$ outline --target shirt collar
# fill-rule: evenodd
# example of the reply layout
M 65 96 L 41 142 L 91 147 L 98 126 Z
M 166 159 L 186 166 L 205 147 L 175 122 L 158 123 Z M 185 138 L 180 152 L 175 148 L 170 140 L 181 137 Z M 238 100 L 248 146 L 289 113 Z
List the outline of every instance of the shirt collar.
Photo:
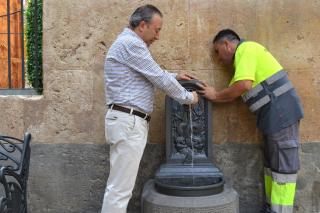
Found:
M 235 59 L 235 55 L 238 48 L 242 43 L 246 41 L 245 39 L 240 39 L 239 43 L 238 43 L 235 51 L 233 55 L 233 62 Z
M 128 27 L 124 28 L 124 29 L 122 33 L 122 35 L 129 35 L 137 38 L 143 42 L 145 44 L 146 44 L 141 37 L 130 28 Z
M 238 44 L 236 50 L 243 42 L 247 41 L 244 39 L 240 39 L 240 40 Z

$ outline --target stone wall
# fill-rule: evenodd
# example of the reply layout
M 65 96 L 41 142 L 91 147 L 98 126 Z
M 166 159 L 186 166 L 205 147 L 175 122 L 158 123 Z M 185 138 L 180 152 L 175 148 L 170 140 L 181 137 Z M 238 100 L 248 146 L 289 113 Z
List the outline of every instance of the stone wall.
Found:
M 232 28 L 244 38 L 257 41 L 265 45 L 287 70 L 302 100 L 305 111 L 305 117 L 301 123 L 301 148 L 302 167 L 299 177 L 295 212 L 320 212 L 320 136 L 319 132 L 320 126 L 320 74 L 318 70 L 320 66 L 320 12 L 320 1 L 278 0 L 261 1 L 257 0 L 232 0 L 228 1 L 214 0 L 155 0 L 151 1 L 137 0 L 128 1 L 122 0 L 68 0 L 62 1 L 44 0 L 43 34 L 44 95 L 40 96 L 0 96 L 1 133 L 22 137 L 24 130 L 32 133 L 32 151 L 29 182 L 29 208 L 31 213 L 60 212 L 88 213 L 99 212 L 108 171 L 109 149 L 105 143 L 104 128 L 105 101 L 103 79 L 103 66 L 105 54 L 116 37 L 128 23 L 128 18 L 136 7 L 146 3 L 152 3 L 164 13 L 164 25 L 159 40 L 150 48 L 157 62 L 164 68 L 176 72 L 187 72 L 207 81 L 207 83 L 221 89 L 227 85 L 230 74 L 210 58 L 212 37 L 222 28 Z M 231 181 L 240 195 L 241 212 L 256 212 L 262 201 L 262 168 L 259 148 L 261 136 L 255 126 L 255 118 L 249 112 L 245 105 L 239 100 L 231 104 L 214 104 L 213 119 L 214 160 Z M 149 142 L 142 163 L 137 183 L 129 209 L 139 211 L 139 199 L 143 184 L 154 175 L 155 171 L 164 159 L 165 124 L 164 109 L 164 93 L 158 92 L 156 97 L 155 108 L 150 125 Z

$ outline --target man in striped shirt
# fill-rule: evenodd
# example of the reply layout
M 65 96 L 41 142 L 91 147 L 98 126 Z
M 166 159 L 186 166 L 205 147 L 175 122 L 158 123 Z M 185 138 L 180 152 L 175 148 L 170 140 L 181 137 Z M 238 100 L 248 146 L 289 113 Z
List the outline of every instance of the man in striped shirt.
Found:
M 137 8 L 130 18 L 130 26 L 124 29 L 110 48 L 106 56 L 104 73 L 107 104 L 109 108 L 105 118 L 105 132 L 107 141 L 110 145 L 110 172 L 104 197 L 102 209 L 102 213 L 125 213 L 135 182 L 140 161 L 147 141 L 147 137 L 149 126 L 150 114 L 153 110 L 154 94 L 155 88 L 158 88 L 177 101 L 182 104 L 194 104 L 198 102 L 198 96 L 196 92 L 189 92 L 180 85 L 177 80 L 189 80 L 191 77 L 185 74 L 178 75 L 162 70 L 152 57 L 148 48 L 153 42 L 159 39 L 159 34 L 162 27 L 162 13 L 155 7 L 151 5 L 146 5 Z

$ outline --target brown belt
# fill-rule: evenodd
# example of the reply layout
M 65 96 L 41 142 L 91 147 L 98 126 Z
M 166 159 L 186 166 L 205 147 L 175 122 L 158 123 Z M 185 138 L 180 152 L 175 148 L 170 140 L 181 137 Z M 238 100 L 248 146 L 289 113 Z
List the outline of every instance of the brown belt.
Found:
M 109 106 L 108 104 L 108 108 L 119 111 L 138 116 L 144 119 L 148 122 L 151 120 L 151 116 L 149 115 L 136 110 L 124 107 L 114 104 L 110 104 Z

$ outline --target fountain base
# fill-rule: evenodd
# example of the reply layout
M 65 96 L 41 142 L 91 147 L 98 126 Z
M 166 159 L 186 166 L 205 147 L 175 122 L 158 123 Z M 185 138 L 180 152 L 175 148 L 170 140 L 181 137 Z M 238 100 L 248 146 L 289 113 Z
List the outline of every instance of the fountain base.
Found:
M 142 213 L 175 213 L 179 212 L 190 213 L 203 213 L 207 212 L 214 213 L 239 213 L 239 198 L 238 194 L 228 183 L 224 185 L 223 191 L 221 193 L 212 195 L 196 197 L 186 197 L 167 195 L 159 193 L 155 188 L 155 184 L 154 180 L 149 180 L 144 186 L 142 194 L 141 205 Z
M 157 191 L 163 194 L 175 196 L 189 197 L 200 196 L 206 196 L 221 193 L 223 190 L 224 183 L 224 179 L 222 173 L 213 165 L 208 163 L 209 164 L 198 164 L 193 166 L 187 165 L 163 164 L 155 174 L 155 187 Z

